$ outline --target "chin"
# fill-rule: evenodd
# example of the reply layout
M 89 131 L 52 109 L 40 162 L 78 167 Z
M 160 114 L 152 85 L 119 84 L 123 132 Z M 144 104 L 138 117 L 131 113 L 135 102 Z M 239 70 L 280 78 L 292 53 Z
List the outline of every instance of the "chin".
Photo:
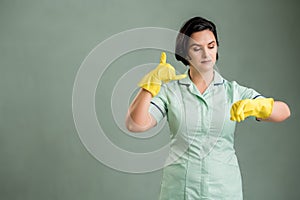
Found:
M 210 65 L 212 64 L 208 65 L 199 65 L 196 67 L 195 67 L 197 71 L 202 72 L 207 72 L 215 70 L 214 69 L 214 65 Z

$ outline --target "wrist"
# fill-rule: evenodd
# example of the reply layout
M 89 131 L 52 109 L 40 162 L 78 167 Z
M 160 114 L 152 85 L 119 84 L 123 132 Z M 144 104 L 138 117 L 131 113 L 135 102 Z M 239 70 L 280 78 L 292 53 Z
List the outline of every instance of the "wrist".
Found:
M 143 88 L 141 89 L 144 91 L 151 94 L 152 96 L 153 97 L 157 95 L 159 93 L 161 86 L 160 84 L 147 84 L 139 87 Z

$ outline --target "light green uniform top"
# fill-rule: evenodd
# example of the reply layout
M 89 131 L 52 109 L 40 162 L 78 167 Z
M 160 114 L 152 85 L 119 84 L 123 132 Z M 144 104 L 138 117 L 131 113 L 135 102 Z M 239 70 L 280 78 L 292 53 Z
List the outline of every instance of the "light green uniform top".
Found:
M 161 184 L 160 200 L 222 200 L 243 200 L 241 177 L 238 163 L 234 147 L 234 140 L 235 122 L 230 120 L 230 109 L 233 103 L 242 99 L 252 99 L 260 96 L 255 90 L 241 86 L 234 81 L 230 82 L 222 78 L 216 70 L 214 73 L 214 79 L 205 92 L 202 95 L 189 77 L 177 81 L 173 81 L 162 85 L 159 94 L 152 99 L 149 111 L 154 118 L 159 122 L 166 116 L 171 134 L 170 150 L 168 158 L 166 162 L 167 166 L 163 169 L 163 176 Z

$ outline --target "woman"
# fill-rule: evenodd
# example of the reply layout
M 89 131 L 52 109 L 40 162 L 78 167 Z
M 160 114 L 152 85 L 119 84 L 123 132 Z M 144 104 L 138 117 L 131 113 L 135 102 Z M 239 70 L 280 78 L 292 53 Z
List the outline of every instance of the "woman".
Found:
M 224 79 L 214 68 L 216 62 L 218 58 L 218 39 L 215 25 L 210 21 L 200 17 L 194 17 L 186 22 L 180 30 L 176 42 L 176 59 L 189 67 L 185 74 L 176 75 L 173 67 L 166 62 L 166 54 L 162 53 L 159 65 L 139 82 L 141 89 L 129 107 L 126 123 L 128 129 L 133 132 L 142 132 L 154 127 L 163 117 L 167 117 L 171 133 L 171 141 L 169 159 L 169 165 L 164 168 L 163 177 L 161 187 L 160 199 L 172 200 L 197 199 L 211 199 L 215 200 L 226 199 L 230 200 L 243 199 L 240 171 L 234 148 L 234 136 L 235 124 L 251 116 L 263 121 L 281 122 L 288 118 L 290 114 L 289 107 L 283 102 L 264 97 L 254 90 L 240 85 L 234 81 L 230 82 Z

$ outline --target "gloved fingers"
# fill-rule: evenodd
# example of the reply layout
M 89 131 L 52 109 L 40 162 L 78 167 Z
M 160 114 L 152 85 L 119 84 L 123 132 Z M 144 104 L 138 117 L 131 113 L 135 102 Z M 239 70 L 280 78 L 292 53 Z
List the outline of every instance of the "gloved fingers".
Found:
M 245 119 L 244 114 L 245 113 L 240 113 L 242 114 L 236 115 L 236 121 L 239 122 L 243 121 Z
M 162 64 L 160 70 L 158 70 L 157 74 L 160 80 L 164 82 L 165 83 L 170 81 L 171 79 L 172 81 L 172 77 L 175 76 L 175 69 L 170 65 L 164 64 L 163 66 Z
M 230 117 L 231 115 L 230 120 L 235 121 L 235 116 L 234 112 L 235 112 L 233 108 L 234 105 L 233 105 L 230 110 Z
M 238 115 L 237 115 L 236 119 L 237 118 L 239 122 L 242 121 L 244 121 L 247 117 L 251 116 L 255 116 L 252 110 L 246 111 L 244 110 L 243 112 Z
M 236 110 L 236 114 L 239 115 L 244 115 L 245 109 L 247 104 L 249 103 L 247 99 L 245 100 L 243 100 L 239 101 L 238 108 Z
M 153 80 L 149 80 L 143 84 L 152 85 L 161 85 L 161 81 L 152 79 Z
M 179 80 L 185 78 L 187 76 L 186 74 L 176 75 L 176 72 L 174 67 L 170 64 L 166 62 L 166 53 L 164 52 L 161 53 L 160 63 L 157 67 L 155 71 L 156 71 L 156 75 L 158 79 L 159 79 L 165 83 L 168 82 L 172 80 Z
M 240 116 L 239 114 L 239 121 L 238 122 L 244 121 L 245 117 L 244 113 L 243 112 Z
M 233 121 L 235 121 L 239 122 L 244 120 L 248 117 L 250 116 L 254 116 L 252 111 L 246 112 L 242 112 L 239 114 L 234 113 L 234 110 L 231 110 L 231 118 L 229 118 Z
M 234 121 L 240 122 L 241 121 L 239 116 L 237 116 Z
M 249 117 L 250 116 L 255 116 L 253 110 L 247 110 L 249 111 L 245 111 L 244 114 L 245 118 Z
M 236 108 L 237 110 L 238 104 L 236 103 L 232 105 L 230 112 L 231 118 L 229 118 L 233 121 L 237 121 Z
M 168 64 L 163 64 L 165 65 L 161 65 L 161 67 L 159 71 L 158 70 L 158 75 L 161 79 L 164 82 L 168 82 L 172 80 L 178 80 L 182 79 L 186 77 L 186 74 L 176 75 L 175 69 L 172 65 Z
M 166 62 L 166 54 L 167 53 L 163 52 L 161 54 L 160 62 L 161 64 L 165 64 Z
M 230 120 L 239 122 L 244 120 L 245 118 L 244 111 L 246 104 L 247 106 L 247 101 L 246 100 L 242 100 L 235 102 L 232 106 L 230 112 L 231 116 Z
M 174 80 L 179 80 L 187 77 L 187 75 L 185 74 L 179 74 L 181 75 L 176 75 L 171 79 Z
M 249 110 L 248 106 L 250 102 L 250 100 L 248 99 L 244 99 L 246 100 L 241 100 L 236 112 L 237 112 L 237 114 L 239 117 L 239 122 L 245 120 L 245 118 L 247 118 L 251 112 L 251 110 Z

